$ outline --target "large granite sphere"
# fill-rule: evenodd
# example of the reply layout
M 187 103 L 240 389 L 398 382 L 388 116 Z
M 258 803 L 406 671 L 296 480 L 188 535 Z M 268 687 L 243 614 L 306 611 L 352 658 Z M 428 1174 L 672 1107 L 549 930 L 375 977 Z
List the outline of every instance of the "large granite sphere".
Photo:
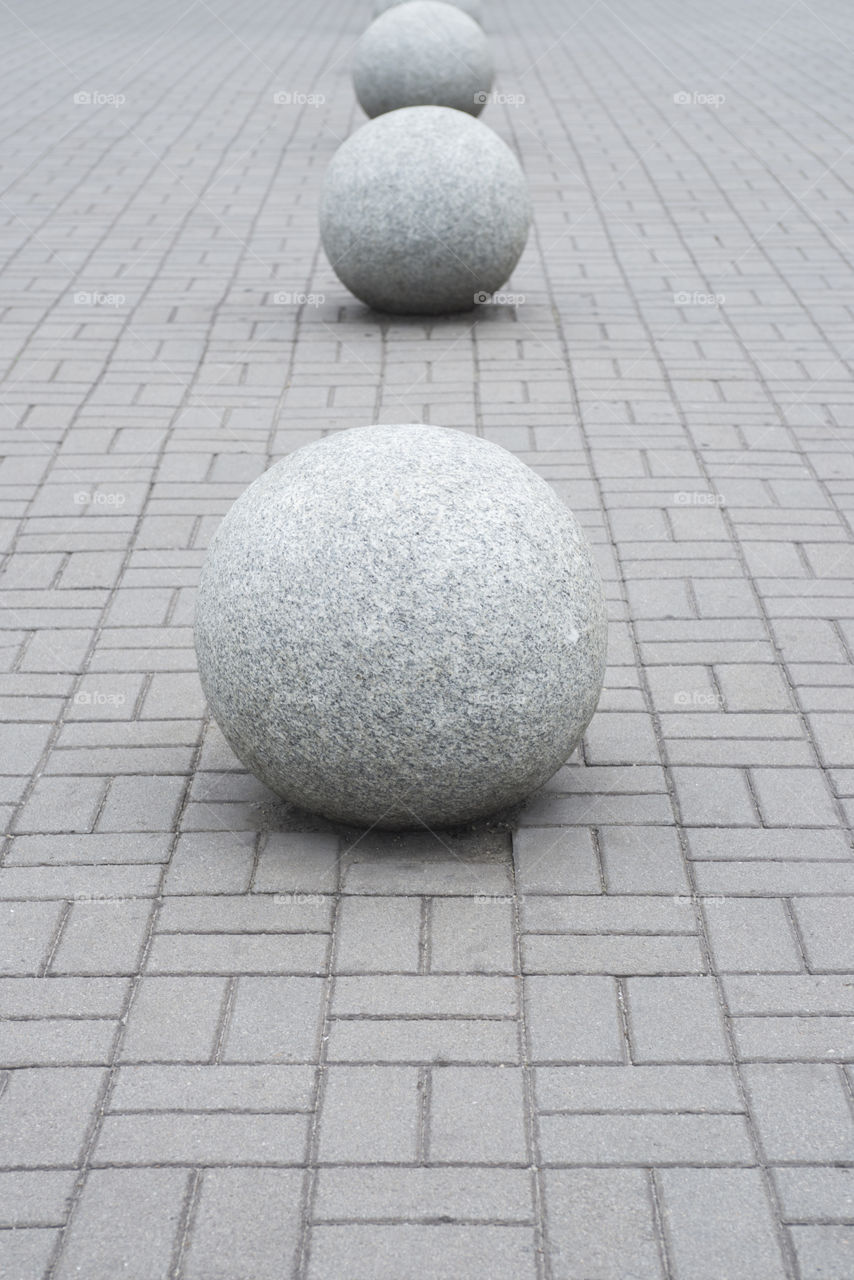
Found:
M 530 220 L 530 204 L 525 179 L 514 154 L 493 131 L 463 112 L 439 106 L 419 106 L 392 111 L 368 122 L 341 145 L 328 167 L 321 198 L 320 227 L 324 249 L 338 278 L 360 299 L 377 310 L 405 314 L 438 314 L 471 309 L 476 298 L 493 293 L 507 281 L 525 246 Z
M 572 515 L 542 478 L 503 448 L 459 431 L 422 425 L 356 428 L 312 443 L 267 470 L 232 506 L 212 540 L 200 581 L 195 634 L 200 676 L 213 714 L 238 757 L 273 790 L 296 805 L 343 822 L 392 828 L 457 824 L 515 804 L 548 779 L 571 754 L 595 710 L 605 672 L 606 622 L 602 587 L 588 543 Z
M 483 6 L 480 0 L 448 0 L 449 3 L 460 9 L 481 25 L 483 21 Z M 373 14 L 375 18 L 392 8 L 398 7 L 405 3 L 412 3 L 416 0 L 376 0 L 374 5 Z
M 357 98 L 368 116 L 373 117 L 400 108 L 421 105 L 440 105 L 478 116 L 486 103 L 492 84 L 494 69 L 488 41 L 480 26 L 460 9 L 441 0 L 409 0 L 383 13 L 364 33 L 357 47 L 353 65 L 353 82 Z

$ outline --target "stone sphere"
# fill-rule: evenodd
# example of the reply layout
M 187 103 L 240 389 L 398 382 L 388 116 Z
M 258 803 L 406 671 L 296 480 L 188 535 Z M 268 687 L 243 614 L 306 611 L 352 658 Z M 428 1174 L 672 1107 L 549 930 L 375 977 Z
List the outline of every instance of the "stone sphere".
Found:
M 605 672 L 606 622 L 602 585 L 587 542 L 573 516 L 543 479 L 505 449 L 463 432 L 423 425 L 384 425 L 352 429 L 310 444 L 270 468 L 237 499 L 213 537 L 201 575 L 195 630 L 200 677 L 213 714 L 238 757 L 275 792 L 300 807 L 346 823 L 389 828 L 452 825 L 487 815 L 521 800 L 551 776 L 573 751 L 595 710 Z
M 460 9 L 482 26 L 483 23 L 483 6 L 480 0 L 447 0 L 447 2 Z M 376 0 L 373 10 L 374 19 L 390 9 L 398 7 L 405 3 L 412 3 L 416 0 Z
M 321 198 L 320 229 L 324 249 L 337 276 L 358 298 L 377 310 L 405 314 L 439 314 L 467 310 L 506 283 L 525 247 L 530 221 L 530 203 L 524 175 L 513 153 L 491 129 L 462 112 L 440 106 L 420 106 L 391 111 L 365 124 L 341 145 L 328 167 Z
M 409 0 L 404 4 L 393 7 L 374 21 L 361 38 L 356 50 L 353 66 L 353 84 L 358 101 L 368 116 L 372 117 L 401 108 L 422 105 L 440 105 L 478 116 L 487 102 L 493 79 L 494 69 L 488 41 L 480 26 L 460 9 L 441 0 Z

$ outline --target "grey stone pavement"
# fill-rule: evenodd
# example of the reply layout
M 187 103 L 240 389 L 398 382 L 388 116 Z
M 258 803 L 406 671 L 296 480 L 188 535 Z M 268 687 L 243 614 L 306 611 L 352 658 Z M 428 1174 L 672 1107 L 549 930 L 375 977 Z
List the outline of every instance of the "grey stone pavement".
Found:
M 537 225 L 505 297 L 468 315 L 428 322 L 377 317 L 346 295 L 319 251 L 315 201 L 337 142 L 360 123 L 346 67 L 369 0 L 3 1 L 2 414 L 2 846 L 0 927 L 0 1275 L 9 1280 L 227 1280 L 482 1277 L 486 1280 L 849 1280 L 854 1273 L 854 863 L 846 827 L 854 797 L 851 302 L 854 14 L 844 0 L 485 0 L 500 73 L 484 118 L 518 151 L 533 189 Z M 580 753 L 515 816 L 467 831 L 392 836 L 341 830 L 288 809 L 244 772 L 205 713 L 190 640 L 194 584 L 209 536 L 233 498 L 274 459 L 323 433 L 376 421 L 421 421 L 478 431 L 534 465 L 577 512 L 597 548 L 613 617 L 607 690 Z

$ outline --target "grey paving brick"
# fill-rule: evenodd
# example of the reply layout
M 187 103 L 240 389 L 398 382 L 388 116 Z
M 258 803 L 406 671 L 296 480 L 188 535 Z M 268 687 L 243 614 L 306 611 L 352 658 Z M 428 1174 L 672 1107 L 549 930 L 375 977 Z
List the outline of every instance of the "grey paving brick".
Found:
M 172 839 L 170 834 L 133 833 L 128 835 L 104 834 L 62 835 L 40 835 L 20 836 L 14 839 L 5 862 L 6 866 L 74 863 L 79 864 L 167 863 Z
M 769 1195 L 758 1169 L 679 1169 L 671 1168 L 658 1171 L 662 1218 L 675 1275 L 696 1277 L 700 1280 L 716 1280 L 728 1274 L 744 1274 L 769 1280 L 783 1280 L 788 1270 Z
M 17 1277 L 39 1277 L 46 1273 L 58 1241 L 59 1231 L 47 1228 L 20 1228 L 12 1230 L 0 1230 L 0 1274 Z
M 525 978 L 525 1002 L 532 1060 L 538 1062 L 621 1063 L 626 1060 L 627 1048 L 620 1019 L 616 984 L 613 978 L 601 976 L 543 976 Z
M 730 1058 L 714 981 L 707 977 L 631 977 L 626 983 L 629 1034 L 632 1043 L 634 1062 L 725 1062 Z
M 808 962 L 812 970 L 835 972 L 850 972 L 854 967 L 854 935 L 850 902 L 843 898 L 822 898 L 796 899 L 793 907 L 803 940 Z
M 584 828 L 564 830 L 551 827 L 530 827 L 521 829 L 514 835 L 513 846 L 516 884 L 520 892 L 601 893 L 601 877 L 590 831 Z
M 672 772 L 684 824 L 691 826 L 708 824 L 726 826 L 756 825 L 758 821 L 744 771 L 729 768 L 711 769 L 676 767 Z
M 307 1117 L 295 1114 L 188 1113 L 163 1112 L 155 1114 L 111 1114 L 103 1120 L 92 1157 L 93 1166 L 199 1165 L 301 1165 L 305 1162 L 308 1131 Z
M 75 1170 L 52 1170 L 43 1169 L 35 1171 L 0 1171 L 0 1223 L 3 1227 L 62 1226 L 65 1222 L 76 1177 Z
M 854 741 L 851 730 L 850 717 L 836 713 L 822 713 L 809 716 L 809 724 L 819 750 L 826 764 L 833 765 L 850 766 L 854 755 Z
M 243 976 L 238 978 L 229 1021 L 222 1048 L 222 1061 L 227 1062 L 257 1062 L 290 1063 L 316 1060 L 319 1048 L 324 984 L 323 979 L 308 977 L 259 977 Z
M 395 833 L 372 833 L 360 838 L 345 852 L 342 870 L 342 890 L 349 894 L 470 894 L 504 895 L 512 893 L 510 866 L 505 837 L 492 837 L 483 848 L 477 841 L 440 839 L 428 833 L 410 833 L 405 840 Z
M 843 1280 L 851 1274 L 852 1261 L 854 1257 L 854 1224 L 798 1225 L 789 1228 L 801 1275 L 806 1280 Z
M 669 893 L 680 894 L 688 892 L 689 886 L 676 831 L 654 827 L 603 827 L 599 833 L 603 871 L 608 892 L 613 894 L 654 893 Z
M 650 667 L 646 673 L 654 707 L 661 712 L 672 711 L 681 707 L 714 708 L 719 707 L 719 700 L 710 669 L 706 666 L 677 665 L 664 667 Z M 658 589 L 663 588 L 667 592 L 675 590 L 688 601 L 684 583 L 658 583 L 628 584 L 630 599 L 638 586 L 650 588 L 658 594 Z
M 5 1090 L 0 1096 L 0 1117 L 4 1121 L 0 1136 L 0 1161 L 3 1167 L 42 1168 L 76 1163 L 80 1157 L 88 1130 L 94 1119 L 99 1097 L 106 1081 L 106 1071 L 93 1067 L 48 1067 L 15 1071 L 10 1074 Z
M 139 673 L 123 673 L 113 674 L 103 673 L 84 675 L 78 683 L 73 697 L 66 709 L 66 721 L 92 721 L 117 720 L 124 721 L 132 719 L 137 702 L 144 683 L 144 677 Z
M 533 1218 L 533 1187 L 528 1169 L 483 1168 L 467 1165 L 463 1167 L 403 1167 L 385 1168 L 381 1166 L 323 1167 L 319 1170 L 314 1215 L 315 1222 L 346 1219 L 434 1221 L 443 1219 L 457 1221 L 500 1220 L 506 1222 L 531 1222 Z
M 540 1067 L 536 1069 L 536 1096 L 540 1110 L 571 1112 L 740 1112 L 743 1108 L 733 1068 L 723 1066 L 627 1066 Z
M 498 975 L 491 977 L 477 975 L 367 976 L 344 976 L 336 979 L 330 1009 L 334 1015 L 389 1016 L 450 1016 L 457 1015 L 473 1017 L 514 1016 L 517 1012 L 517 987 L 514 979 Z
M 91 633 L 86 628 L 72 627 L 39 628 L 35 630 L 23 656 L 21 666 L 22 671 L 51 673 L 68 672 L 79 672 L 91 641 Z M 35 767 L 38 757 L 49 736 L 50 726 L 33 726 L 34 732 L 24 734 L 19 727 L 15 734 L 16 741 L 22 744 L 23 757 L 18 759 L 19 767 L 27 771 Z
M 483 1062 L 512 1063 L 519 1060 L 519 1038 L 517 1022 L 513 1019 L 435 1018 L 426 1017 L 397 1019 L 336 1019 L 330 1023 L 327 1054 L 330 1061 L 377 1062 Z
M 609 895 L 595 898 L 583 898 L 572 896 L 529 896 L 522 903 L 522 925 L 525 932 L 583 935 L 660 935 L 695 934 L 696 921 L 690 900 L 680 895 L 663 897 L 648 896 L 614 897 Z
M 119 1274 L 141 1280 L 168 1275 L 189 1185 L 188 1170 L 151 1169 L 93 1169 L 89 1171 L 75 1214 L 67 1232 L 57 1274 L 65 1280 L 85 1274 L 95 1280 L 106 1280 Z M 116 1231 L 116 1222 L 122 1222 L 122 1231 Z
M 854 1123 L 839 1068 L 829 1064 L 746 1065 L 743 1070 L 749 1102 L 766 1158 L 771 1162 L 824 1162 L 835 1163 L 851 1161 L 854 1150 Z
M 516 950 L 514 936 L 514 908 L 511 899 L 481 896 L 472 901 L 458 898 L 442 898 L 432 900 L 429 917 L 429 946 L 431 972 L 510 973 L 516 969 Z
M 104 781 L 99 778 L 56 777 L 43 777 L 38 779 L 26 804 L 15 820 L 15 832 L 91 832 L 105 789 Z
M 106 624 L 112 627 L 125 627 L 137 625 L 162 625 L 165 621 L 173 596 L 172 590 L 165 588 L 153 589 L 120 589 L 115 594 L 107 615 Z
M 679 974 L 704 972 L 705 964 L 697 938 L 682 937 L 534 935 L 525 936 L 522 947 L 523 967 L 525 973 L 652 974 Z
M 805 769 L 778 770 L 770 769 L 753 769 L 752 778 L 762 815 L 768 825 L 795 826 L 836 826 L 839 820 L 830 792 L 822 776 L 814 771 Z
M 354 1066 L 334 1065 L 326 1070 L 320 1123 L 319 1160 L 324 1163 L 413 1163 L 417 1157 L 418 1117 L 422 1108 L 417 1069 L 403 1066 Z
M 48 724 L 8 724 L 0 726 L 0 758 L 3 762 L 3 773 L 13 775 L 28 775 L 35 769 L 51 735 L 52 726 Z
M 728 899 L 707 902 L 705 909 L 708 937 L 716 968 L 723 972 L 799 972 L 804 968 L 799 945 L 784 905 L 779 899 L 755 899 Z
M 156 865 L 98 865 L 10 866 L 0 868 L 0 894 L 9 899 L 67 899 L 86 904 L 118 900 L 128 901 L 133 898 L 153 898 L 157 893 L 162 869 Z
M 533 1280 L 537 1273 L 532 1230 L 520 1226 L 388 1225 L 359 1225 L 351 1226 L 319 1226 L 314 1229 L 308 1273 L 310 1280 L 324 1280 L 328 1276 L 346 1274 L 353 1280 L 436 1280 L 446 1280 L 465 1273 L 487 1275 L 497 1280 Z
M 733 1032 L 739 1056 L 741 1060 L 846 1062 L 854 1056 L 854 1017 L 833 1016 L 740 1017 L 733 1020 Z
M 249 888 L 254 862 L 254 835 L 245 833 L 185 833 L 179 835 L 164 882 L 164 890 L 170 894 L 224 894 L 245 892 Z
M 722 983 L 729 1009 L 734 1014 L 854 1014 L 854 989 L 846 977 L 839 975 L 723 975 Z
M 234 895 L 198 895 L 169 898 L 162 905 L 157 918 L 157 934 L 225 934 L 327 933 L 331 931 L 332 898 L 318 894 Z
M 576 1280 L 583 1276 L 600 1277 L 604 1280 L 620 1280 L 631 1275 L 643 1280 L 659 1280 L 665 1275 L 655 1225 L 652 1196 L 646 1172 L 638 1169 L 549 1169 L 544 1177 L 545 1205 L 555 1280 Z
M 798 1167 L 781 1167 L 773 1169 L 773 1177 L 781 1205 L 784 1222 L 806 1222 L 812 1220 L 850 1220 L 854 1215 L 854 1169 L 847 1167 L 802 1166 Z
M 304 974 L 324 973 L 327 965 L 329 942 L 327 935 L 312 933 L 249 934 L 236 933 L 179 934 L 158 934 L 152 940 L 147 959 L 147 969 L 153 973 L 214 973 L 229 975 L 237 973 Z
M 666 1165 L 679 1164 L 702 1165 L 752 1165 L 755 1158 L 745 1118 L 737 1115 L 667 1114 L 621 1115 L 547 1114 L 540 1117 L 540 1149 L 544 1163 L 551 1165 Z
M 16 902 L 0 904 L 0 972 L 7 974 L 39 974 L 48 959 L 63 912 L 62 904 L 53 902 Z
M 114 1019 L 61 1019 L 30 1019 L 10 1020 L 0 1023 L 0 1059 L 6 1067 L 25 1067 L 47 1065 L 109 1065 L 119 1024 Z
M 520 1068 L 500 1067 L 438 1067 L 432 1071 L 430 1087 L 428 1152 L 431 1160 L 440 1163 L 460 1162 L 505 1164 L 528 1163 L 529 1157 L 525 1126 L 525 1100 L 523 1075 Z
M 111 784 L 97 823 L 97 830 L 103 832 L 114 831 L 118 832 L 164 830 L 172 830 L 186 782 L 181 776 L 116 777 Z
M 660 753 L 653 729 L 651 717 L 645 713 L 614 713 L 600 711 L 587 729 L 585 736 L 586 760 L 591 764 L 604 764 L 621 763 L 630 764 L 659 763 Z
M 253 887 L 260 892 L 297 892 L 320 893 L 334 892 L 338 886 L 340 857 L 338 837 L 319 833 L 270 832 L 259 856 Z
M 117 1072 L 110 1100 L 110 1110 L 123 1112 L 142 1111 L 239 1111 L 254 1112 L 305 1111 L 310 1109 L 314 1082 L 314 1070 L 308 1066 L 259 1065 L 196 1065 L 121 1066 Z
M 763 861 L 699 862 L 694 863 L 695 880 L 699 893 L 715 896 L 725 895 L 742 896 L 823 896 L 836 893 L 850 896 L 854 891 L 854 866 L 841 864 L 836 859 L 826 862 L 788 863 L 784 862 L 768 863 Z
M 301 1224 L 299 1215 L 303 1176 L 296 1170 L 268 1169 L 209 1169 L 204 1172 L 197 1198 L 192 1232 L 185 1255 L 184 1274 L 197 1280 L 262 1280 L 287 1274 L 294 1261 L 299 1242 Z
M 144 899 L 80 901 L 73 903 L 49 969 L 54 974 L 136 974 L 147 935 L 152 911 L 152 903 Z
M 768 829 L 724 830 L 708 827 L 692 829 L 687 835 L 691 858 L 699 860 L 716 860 L 740 862 L 754 860 L 786 861 L 833 860 L 847 861 L 850 855 L 848 843 L 843 832 L 826 829 Z
M 418 898 L 351 897 L 342 899 L 337 926 L 335 950 L 335 972 L 340 973 L 381 972 L 418 972 L 420 959 L 421 902 Z
M 790 696 L 783 674 L 777 667 L 764 664 L 723 664 L 715 668 L 716 678 L 724 697 L 727 709 L 731 711 L 759 711 L 790 710 L 792 705 Z
M 193 672 L 170 673 L 160 672 L 153 676 L 141 708 L 141 715 L 146 718 L 162 719 L 169 718 L 200 718 L 205 712 L 205 701 L 197 675 Z
M 225 977 L 167 977 L 143 976 L 136 988 L 132 1004 L 127 1017 L 120 1058 L 126 1062 L 208 1061 L 214 1053 L 229 983 Z

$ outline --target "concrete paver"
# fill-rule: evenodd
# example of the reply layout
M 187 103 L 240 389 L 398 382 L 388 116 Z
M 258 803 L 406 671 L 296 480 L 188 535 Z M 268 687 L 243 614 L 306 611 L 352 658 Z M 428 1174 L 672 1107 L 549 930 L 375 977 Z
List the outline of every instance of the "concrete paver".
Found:
M 842 0 L 690 3 L 487 0 L 487 21 L 499 75 L 483 117 L 521 157 L 536 215 L 529 245 L 503 296 L 467 315 L 426 320 L 374 316 L 344 291 L 320 251 L 315 208 L 324 170 L 340 141 L 360 124 L 346 65 L 370 12 L 369 0 L 191 0 L 185 5 L 10 0 L 0 13 L 4 47 L 0 472 L 0 814 L 0 1273 L 21 1280 L 283 1280 L 486 1277 L 490 1280 L 771 1280 L 850 1276 L 854 1254 L 854 869 L 849 828 L 854 807 L 854 491 L 850 207 L 852 13 Z M 326 433 L 371 422 L 422 421 L 466 429 L 507 446 L 548 480 L 588 531 L 604 577 L 611 624 L 607 687 L 581 750 L 509 823 L 438 835 L 346 832 L 292 811 L 244 771 L 205 712 L 192 645 L 193 595 L 206 545 L 228 505 L 269 463 Z

